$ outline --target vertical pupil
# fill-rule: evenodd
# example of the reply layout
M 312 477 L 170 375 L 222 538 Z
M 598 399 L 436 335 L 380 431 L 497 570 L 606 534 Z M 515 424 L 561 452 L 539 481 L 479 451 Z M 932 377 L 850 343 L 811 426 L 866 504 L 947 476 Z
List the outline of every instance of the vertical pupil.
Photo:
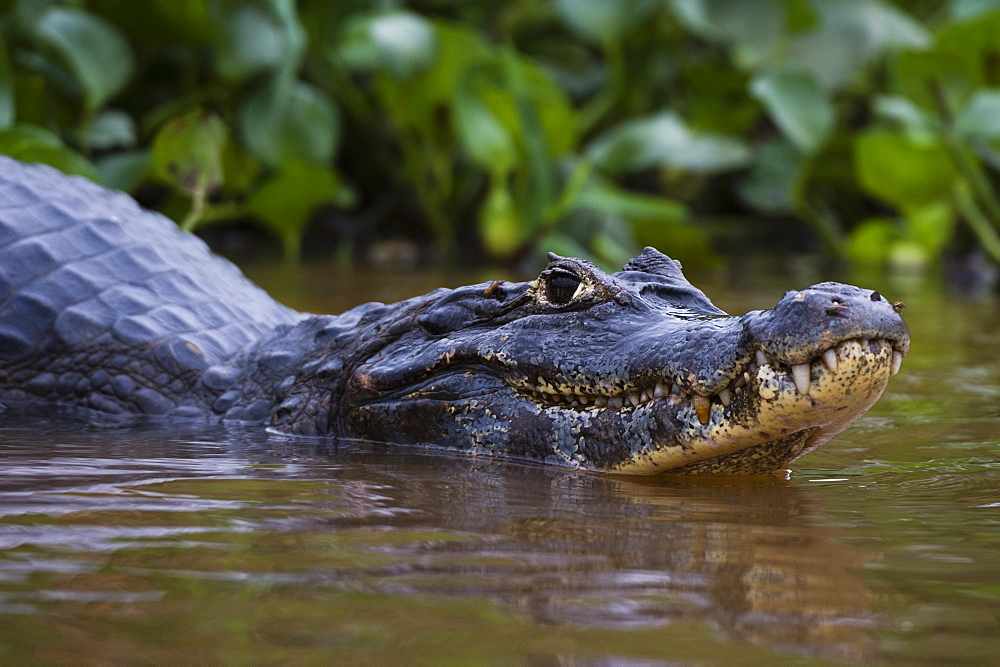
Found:
M 566 275 L 556 275 L 549 278 L 546 282 L 546 295 L 549 302 L 556 304 L 564 304 L 570 301 L 575 293 L 580 283 L 578 279 L 574 277 Z

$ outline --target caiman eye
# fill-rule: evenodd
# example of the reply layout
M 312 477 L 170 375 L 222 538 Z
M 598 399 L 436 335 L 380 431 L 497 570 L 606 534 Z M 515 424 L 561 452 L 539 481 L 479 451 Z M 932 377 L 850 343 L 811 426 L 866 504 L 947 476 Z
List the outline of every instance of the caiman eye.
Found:
M 581 280 L 576 276 L 572 274 L 559 272 L 551 275 L 545 280 L 545 292 L 546 298 L 552 305 L 563 305 L 570 302 L 577 294 L 581 287 Z

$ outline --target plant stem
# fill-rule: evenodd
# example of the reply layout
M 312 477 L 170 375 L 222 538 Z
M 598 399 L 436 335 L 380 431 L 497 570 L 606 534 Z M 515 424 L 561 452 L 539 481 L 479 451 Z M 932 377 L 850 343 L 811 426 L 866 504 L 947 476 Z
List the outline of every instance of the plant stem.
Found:
M 606 58 L 608 73 L 608 79 L 605 86 L 578 111 L 578 131 L 581 136 L 585 136 L 603 119 L 616 103 L 625 87 L 627 78 L 624 56 L 621 44 L 613 39 L 607 39 L 603 45 Z
M 956 207 L 977 237 L 982 247 L 993 260 L 1000 265 L 1000 236 L 980 209 L 970 190 L 968 184 L 960 183 L 954 188 L 954 196 Z
M 181 229 L 189 232 L 193 230 L 201 220 L 205 207 L 207 189 L 204 185 L 200 184 L 194 189 L 191 209 L 181 224 Z
M 942 120 L 942 130 L 946 147 L 961 174 L 965 179 L 982 208 L 976 207 L 977 212 L 983 217 L 982 221 L 1000 228 L 1000 204 L 989 178 L 981 165 L 962 142 L 955 127 L 954 116 L 939 81 L 931 81 L 930 86 L 932 95 Z

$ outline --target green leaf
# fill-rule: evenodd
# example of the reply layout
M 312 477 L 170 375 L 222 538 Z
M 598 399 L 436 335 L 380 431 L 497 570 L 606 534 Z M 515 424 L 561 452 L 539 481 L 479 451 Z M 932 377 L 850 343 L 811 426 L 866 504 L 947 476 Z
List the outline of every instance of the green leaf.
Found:
M 815 29 L 802 34 L 792 41 L 785 60 L 787 65 L 811 72 L 822 86 L 829 89 L 837 89 L 849 83 L 863 65 L 893 49 L 924 49 L 932 43 L 931 36 L 917 21 L 897 7 L 879 0 L 811 0 L 811 5 L 819 19 Z
M 520 247 L 522 235 L 521 220 L 509 190 L 505 174 L 499 174 L 491 179 L 490 189 L 484 204 L 480 211 L 480 226 L 484 247 L 491 256 L 501 258 L 511 257 Z
M 330 168 L 295 162 L 284 164 L 281 170 L 257 189 L 246 202 L 245 211 L 259 220 L 282 239 L 286 258 L 295 259 L 300 255 L 301 235 L 312 216 L 321 206 L 347 202 L 351 199 L 349 191 L 341 182 L 337 174 Z
M 891 219 L 883 218 L 872 218 L 861 222 L 850 233 L 846 249 L 847 256 L 852 260 L 864 264 L 883 264 L 888 257 L 891 245 L 898 237 L 897 222 Z
M 472 160 L 491 172 L 507 173 L 513 169 L 518 160 L 518 152 L 513 138 L 505 125 L 494 112 L 498 101 L 494 95 L 492 107 L 482 100 L 472 82 L 470 73 L 456 88 L 453 103 L 454 125 L 459 141 Z M 513 107 L 513 100 L 508 100 L 509 105 Z
M 939 256 L 951 239 L 953 235 L 956 220 L 955 213 L 950 201 L 943 200 L 934 202 L 926 206 L 910 211 L 905 222 L 907 235 L 911 240 L 917 243 L 927 251 L 928 256 Z
M 133 69 L 133 59 L 131 50 L 123 34 L 112 23 L 81 10 L 53 6 L 45 12 L 34 26 L 36 37 L 59 54 L 69 67 L 83 90 L 86 108 L 90 111 L 98 109 L 111 97 L 122 89 L 131 76 Z
M 672 0 L 670 4 L 676 16 L 688 29 L 710 40 L 732 45 L 734 59 L 739 66 L 748 69 L 753 69 L 769 61 L 783 38 L 786 25 L 786 0 L 756 0 L 750 3 L 743 0 Z M 625 6 L 629 3 L 607 3 Z
M 400 79 L 408 79 L 417 73 L 427 69 L 437 58 L 437 37 L 429 21 L 415 13 L 404 11 L 396 11 L 374 16 L 354 17 L 349 21 L 338 49 L 339 54 L 353 69 L 385 69 Z
M 783 70 L 758 76 L 751 84 L 751 92 L 767 109 L 773 121 L 800 150 L 808 154 L 813 153 L 823 146 L 833 129 L 835 118 L 835 111 L 829 96 L 810 74 L 801 71 Z
M 950 196 L 956 175 L 956 169 L 946 149 L 938 144 L 929 145 L 913 143 L 900 134 L 879 130 L 870 130 L 863 133 L 855 140 L 854 153 L 855 169 L 860 186 L 868 193 L 906 212 Z
M 127 192 L 133 191 L 139 184 L 149 170 L 150 158 L 148 151 L 141 150 L 111 153 L 98 159 L 96 166 L 100 177 L 100 182 L 107 187 Z
M 681 203 L 664 197 L 625 190 L 609 182 L 600 182 L 596 179 L 592 179 L 578 196 L 577 207 L 589 208 L 631 220 L 680 221 L 687 219 L 687 208 Z
M 936 117 L 919 107 L 906 97 L 900 96 L 883 95 L 875 97 L 873 107 L 874 112 L 881 117 L 899 123 L 905 130 L 909 139 L 916 142 L 933 143 L 936 139 L 940 132 L 940 123 Z
M 887 260 L 893 271 L 899 273 L 921 273 L 925 271 L 931 259 L 926 249 L 920 243 L 904 239 L 890 244 Z
M 440 109 L 451 105 L 458 83 L 462 81 L 466 71 L 493 57 L 493 50 L 477 32 L 464 26 L 438 21 L 433 24 L 436 48 L 436 58 L 429 68 L 414 75 L 412 79 L 402 83 L 398 86 L 405 99 L 405 105 L 400 111 L 406 114 L 405 119 L 425 131 L 432 129 Z
M 157 177 L 169 183 L 190 197 L 201 197 L 221 187 L 224 177 L 222 166 L 222 152 L 228 137 L 228 129 L 219 117 L 200 110 L 194 110 L 165 124 L 159 131 L 154 139 L 151 154 L 151 171 Z
M 948 9 L 948 17 L 950 21 L 956 22 L 967 21 L 978 17 L 984 14 L 1000 10 L 1000 1 L 996 0 L 951 0 Z
M 134 121 L 128 113 L 120 110 L 108 110 L 101 113 L 96 117 L 87 130 L 86 145 L 93 150 L 106 150 L 114 148 L 131 147 L 136 144 L 136 130 Z
M 956 119 L 955 126 L 960 135 L 971 138 L 994 139 L 1000 137 L 1000 89 L 982 89 L 976 91 Z
M 563 21 L 578 33 L 602 43 L 621 40 L 627 32 L 647 19 L 659 4 L 657 0 L 632 0 L 628 2 L 617 2 L 605 0 L 556 0 L 555 7 Z
M 758 211 L 769 213 L 789 213 L 795 210 L 797 183 L 800 178 L 804 159 L 802 154 L 785 140 L 776 140 L 763 143 L 757 146 L 754 152 L 755 161 L 753 166 L 738 187 L 738 192 L 743 200 Z
M 687 171 L 711 173 L 738 168 L 750 162 L 750 152 L 742 142 L 734 138 L 708 133 L 699 133 L 692 130 L 674 113 L 668 111 L 649 117 L 631 120 L 620 124 L 595 140 L 587 149 L 588 156 L 602 169 L 613 174 L 640 171 L 655 167 L 672 167 Z
M 247 149 L 264 163 L 274 167 L 295 161 L 320 165 L 329 163 L 335 154 L 340 132 L 339 114 L 326 93 L 315 87 L 299 81 L 283 82 L 276 78 L 258 87 L 240 106 L 238 112 L 240 130 Z
M 88 160 L 65 145 L 58 136 L 41 127 L 24 123 L 19 123 L 0 131 L 0 153 L 24 162 L 48 164 L 67 174 L 81 175 L 95 181 L 99 181 L 98 172 Z
M 278 69 L 287 54 L 288 48 L 284 27 L 264 7 L 250 3 L 233 4 L 213 4 L 208 5 L 214 11 L 213 24 L 218 36 L 215 41 L 216 53 L 215 67 L 221 77 L 234 82 L 244 81 L 262 72 Z
M 13 125 L 16 118 L 14 79 L 13 72 L 2 33 L 0 31 L 0 130 L 6 129 Z

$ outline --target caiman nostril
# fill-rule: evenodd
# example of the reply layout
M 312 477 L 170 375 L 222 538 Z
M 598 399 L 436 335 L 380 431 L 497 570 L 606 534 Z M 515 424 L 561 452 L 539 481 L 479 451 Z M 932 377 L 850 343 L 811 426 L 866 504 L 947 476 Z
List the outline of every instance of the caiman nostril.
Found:
M 825 311 L 827 315 L 838 317 L 846 317 L 847 306 L 840 303 L 834 303 L 836 304 L 827 307 Z
M 880 301 L 881 300 L 881 296 L 879 292 L 877 291 L 872 291 L 870 295 L 870 297 L 871 301 L 876 302 Z

